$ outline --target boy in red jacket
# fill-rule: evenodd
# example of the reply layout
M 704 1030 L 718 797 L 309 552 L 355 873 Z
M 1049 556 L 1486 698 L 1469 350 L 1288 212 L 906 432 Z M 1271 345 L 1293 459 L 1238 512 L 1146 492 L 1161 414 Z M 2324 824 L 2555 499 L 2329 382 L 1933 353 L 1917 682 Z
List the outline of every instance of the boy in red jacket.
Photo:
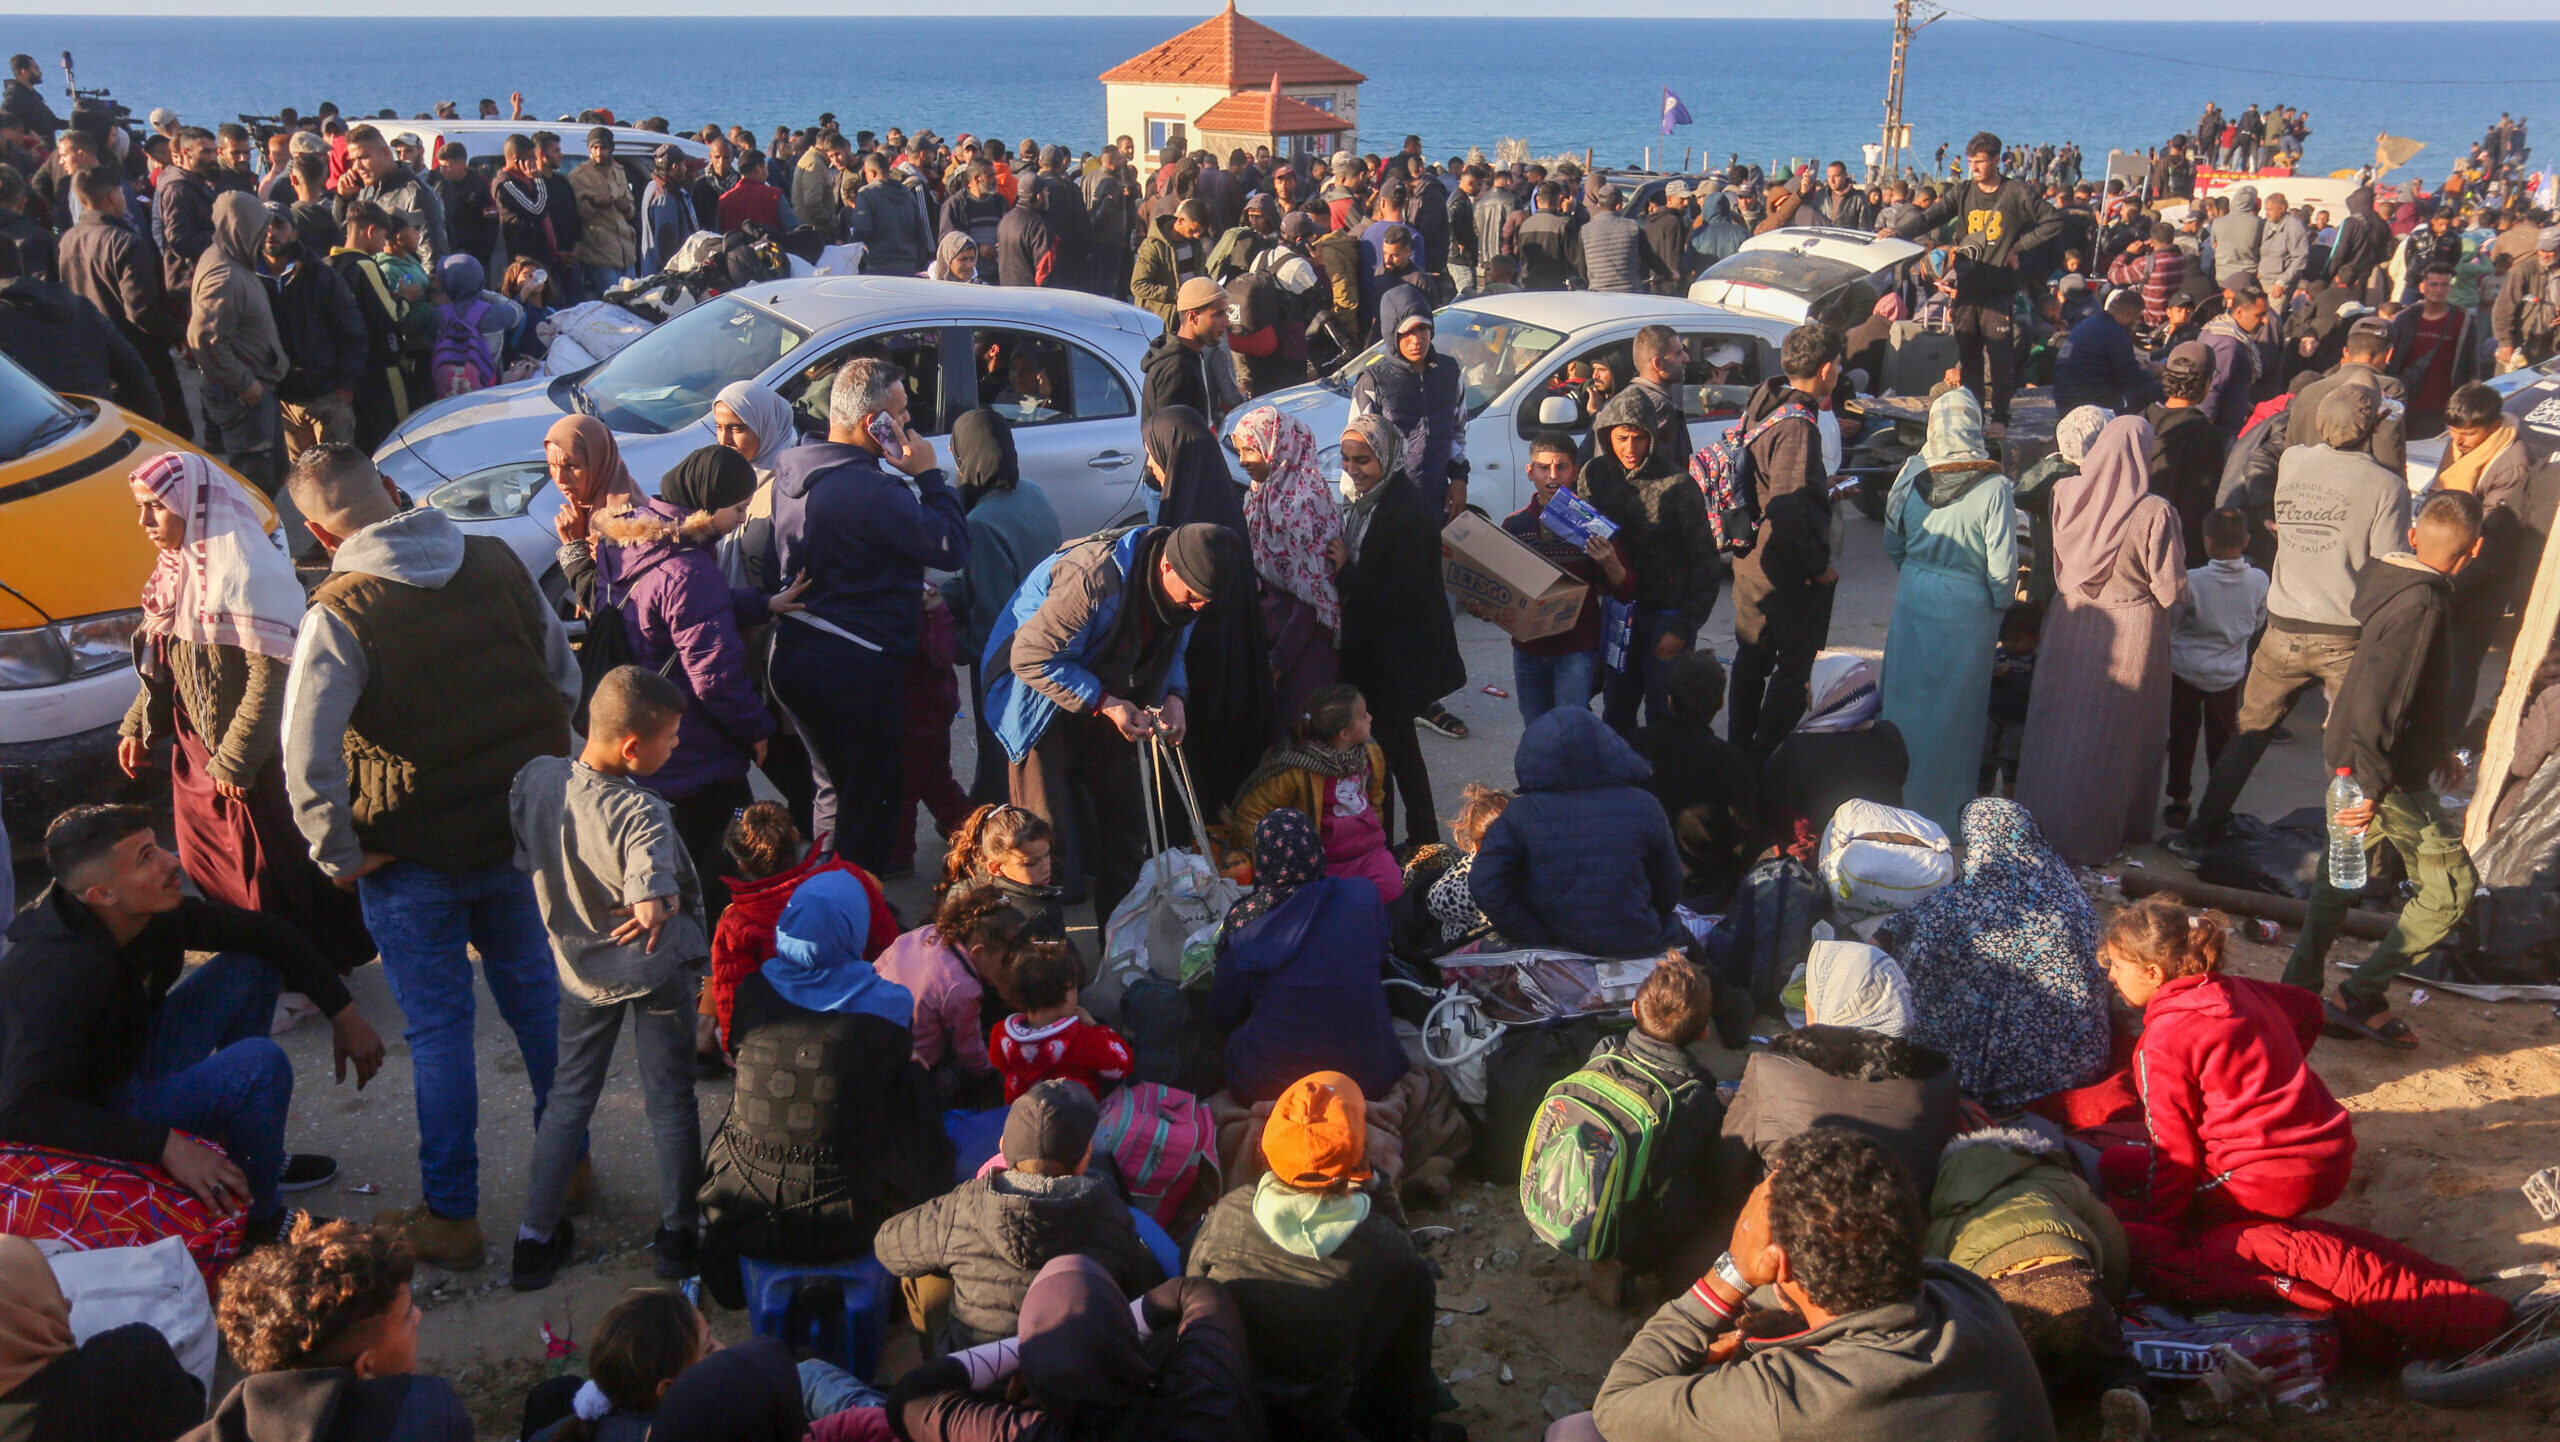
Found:
M 733 995 L 738 983 L 774 956 L 776 924 L 795 890 L 812 877 L 834 869 L 851 873 L 860 882 L 870 908 L 864 955 L 874 961 L 903 931 L 878 882 L 862 868 L 816 845 L 807 845 L 784 805 L 759 801 L 739 811 L 723 837 L 723 846 L 738 869 L 737 877 L 725 879 L 733 900 L 718 922 L 711 941 L 711 968 L 698 1009 L 707 1024 L 717 1026 L 716 1038 L 697 1033 L 697 1051 L 713 1057 L 728 1043 Z
M 2155 896 L 2118 913 L 2099 950 L 2111 980 L 2128 1003 L 2144 1010 L 2144 1026 L 2132 1063 L 2152 1142 L 2112 1148 L 2101 1157 L 2100 1174 L 2124 1220 L 2184 1235 L 2219 1223 L 2248 1219 L 2288 1219 L 2328 1206 L 2343 1192 L 2356 1147 L 2350 1118 L 2307 1064 L 2305 1055 L 2324 1024 L 2319 998 L 2304 989 L 2222 975 L 2222 921 Z
M 988 1054 L 1003 1078 L 1005 1100 L 1009 1106 L 1030 1088 L 1048 1079 L 1065 1078 L 1082 1084 L 1099 1100 L 1131 1076 L 1135 1057 L 1127 1042 L 1111 1029 L 1091 1019 L 1078 1004 L 1079 963 L 1061 940 L 1031 943 L 1015 963 L 1004 984 L 1006 998 L 1017 1011 L 992 1029 Z

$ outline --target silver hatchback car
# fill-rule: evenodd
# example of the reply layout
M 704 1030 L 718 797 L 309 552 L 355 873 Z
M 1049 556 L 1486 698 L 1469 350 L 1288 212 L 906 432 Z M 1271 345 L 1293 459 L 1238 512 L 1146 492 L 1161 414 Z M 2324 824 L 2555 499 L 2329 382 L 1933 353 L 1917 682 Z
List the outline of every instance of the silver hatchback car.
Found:
M 713 441 L 710 412 L 717 393 L 736 380 L 760 380 L 792 404 L 804 435 L 823 436 L 831 378 L 857 356 L 891 360 L 907 372 L 913 422 L 949 464 L 948 431 L 960 413 L 983 404 L 1012 420 L 1023 476 L 1048 494 L 1069 537 L 1090 533 L 1144 511 L 1139 406 L 1144 351 L 1162 324 L 1136 307 L 1075 292 L 1005 288 L 884 276 L 774 281 L 734 290 L 678 315 L 587 371 L 496 386 L 429 407 L 412 416 L 379 447 L 375 462 L 394 483 L 476 532 L 504 538 L 557 604 L 567 590 L 555 566 L 552 518 L 560 504 L 544 465 L 543 435 L 563 414 L 592 414 L 612 429 L 634 479 L 647 491 L 684 456 Z

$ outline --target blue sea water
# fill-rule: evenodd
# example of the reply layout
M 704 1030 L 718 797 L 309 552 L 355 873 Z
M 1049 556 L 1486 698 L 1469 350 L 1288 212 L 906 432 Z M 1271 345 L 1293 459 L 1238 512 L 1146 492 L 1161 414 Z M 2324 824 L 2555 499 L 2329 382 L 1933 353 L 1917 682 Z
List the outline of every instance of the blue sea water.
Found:
M 109 87 L 138 113 L 165 104 L 196 124 L 332 99 L 351 114 L 392 106 L 402 115 L 522 89 L 531 112 L 550 118 L 601 104 L 627 117 L 661 114 L 678 124 L 804 125 L 832 110 L 851 128 L 923 127 L 1097 148 L 1106 138 L 1100 72 L 1184 27 L 1163 17 L 456 19 L 142 18 L 19 15 L 5 23 L 9 48 L 42 55 L 59 109 L 58 50 L 73 49 L 82 85 Z M 2504 109 L 2560 126 L 2560 23 L 2448 24 L 2031 24 L 2034 32 L 1951 18 L 1919 33 L 1912 50 L 1905 116 L 1922 155 L 1988 127 L 2013 142 L 2074 141 L 2093 156 L 2151 145 L 2192 124 L 2208 98 L 2234 116 L 2251 102 L 2296 104 L 2311 111 L 2310 169 L 2359 165 L 2381 131 L 2426 141 L 2417 169 L 2437 178 Z M 1415 132 L 1435 159 L 1516 136 L 1541 155 L 1592 147 L 1602 164 L 1630 164 L 1652 145 L 1657 158 L 1852 156 L 1879 132 L 1891 34 L 1884 20 L 1529 20 L 1279 18 L 1276 27 L 1365 73 L 1362 148 L 1383 151 Z M 1658 132 L 1663 87 L 1683 97 L 1696 122 L 1666 141 Z

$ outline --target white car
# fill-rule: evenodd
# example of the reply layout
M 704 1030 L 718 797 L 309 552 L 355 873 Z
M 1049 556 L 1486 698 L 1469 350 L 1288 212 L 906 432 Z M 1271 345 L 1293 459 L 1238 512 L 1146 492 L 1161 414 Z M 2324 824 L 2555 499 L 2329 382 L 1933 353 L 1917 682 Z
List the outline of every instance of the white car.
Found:
M 503 161 L 503 144 L 508 137 L 546 130 L 562 137 L 562 174 L 588 162 L 586 135 L 596 126 L 554 120 L 465 120 L 371 121 L 389 140 L 398 141 L 404 134 L 420 140 L 431 167 L 446 142 L 463 143 L 473 165 L 493 172 Z M 669 135 L 625 125 L 605 126 L 615 136 L 615 159 L 635 164 L 644 185 L 657 148 L 671 144 L 697 163 L 708 159 L 707 144 L 692 136 Z
M 1735 253 L 1709 268 L 1687 291 L 1689 300 L 1801 325 L 1851 282 L 1866 280 L 1880 294 L 1892 288 L 1902 269 L 1925 252 L 1916 242 L 1834 227 L 1799 227 L 1750 236 Z
M 613 429 L 626 466 L 647 492 L 683 457 L 713 441 L 710 413 L 717 392 L 736 380 L 760 380 L 793 404 L 804 436 L 824 435 L 830 382 L 843 363 L 858 356 L 888 359 L 907 371 L 912 421 L 949 465 L 948 431 L 958 414 L 979 404 L 991 405 L 1012 421 L 1023 476 L 1048 494 L 1069 537 L 1100 530 L 1142 510 L 1143 451 L 1138 413 L 1144 351 L 1162 324 L 1136 307 L 1069 291 L 1016 289 L 887 277 L 771 281 L 734 290 L 677 315 L 588 371 L 504 384 L 436 404 L 410 417 L 377 451 L 375 462 L 392 482 L 476 532 L 503 538 L 557 603 L 566 589 L 554 563 L 557 493 L 549 483 L 542 442 L 550 425 L 571 412 L 596 416 Z
M 1632 341 L 1639 329 L 1669 324 L 1685 339 L 1690 369 L 1680 392 L 1696 443 L 1703 445 L 1729 428 L 1754 385 L 1776 372 L 1778 349 L 1794 323 L 1762 315 L 1745 315 L 1668 296 L 1545 291 L 1473 297 L 1437 311 L 1434 348 L 1457 361 L 1465 379 L 1470 503 L 1499 518 L 1519 508 L 1534 490 L 1524 475 L 1529 441 L 1545 429 L 1587 434 L 1591 417 L 1576 401 L 1574 422 L 1557 428 L 1540 422 L 1541 401 L 1563 393 L 1570 366 L 1608 361 L 1621 387 L 1632 378 Z M 1392 359 L 1383 344 L 1371 347 L 1327 379 L 1265 395 L 1253 404 L 1273 405 L 1315 431 L 1321 471 L 1330 478 L 1339 471 L 1339 438 L 1350 416 L 1350 387 L 1367 367 Z

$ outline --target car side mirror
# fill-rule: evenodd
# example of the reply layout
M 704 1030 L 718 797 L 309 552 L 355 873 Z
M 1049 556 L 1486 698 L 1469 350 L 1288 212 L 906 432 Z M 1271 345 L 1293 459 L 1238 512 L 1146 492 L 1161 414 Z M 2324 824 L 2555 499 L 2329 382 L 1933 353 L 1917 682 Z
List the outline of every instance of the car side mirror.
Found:
M 1549 395 L 1541 401 L 1537 414 L 1537 420 L 1541 427 L 1553 429 L 1574 429 L 1582 423 L 1582 406 L 1572 397 L 1561 395 Z

